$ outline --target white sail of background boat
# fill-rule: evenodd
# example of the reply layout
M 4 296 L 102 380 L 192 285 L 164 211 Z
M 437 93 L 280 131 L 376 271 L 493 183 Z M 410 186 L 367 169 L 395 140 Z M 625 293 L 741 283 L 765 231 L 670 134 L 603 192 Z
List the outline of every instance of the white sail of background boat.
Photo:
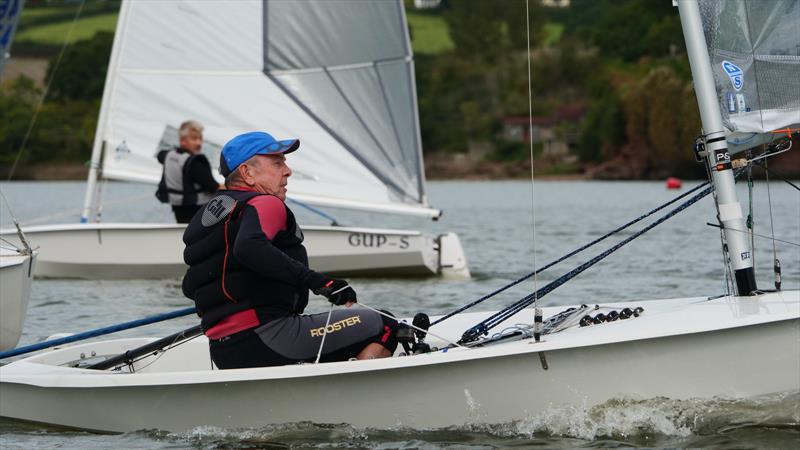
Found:
M 732 227 L 743 224 L 733 185 L 733 175 L 711 70 L 723 70 L 710 64 L 697 0 L 677 0 L 705 132 L 703 139 L 705 164 L 714 172 L 711 178 L 730 267 L 730 293 L 720 296 L 603 304 L 596 309 L 582 305 L 566 311 L 544 307 L 544 327 L 538 328 L 535 309 L 525 308 L 581 271 L 573 270 L 500 312 L 458 313 L 445 320 L 434 318 L 429 342 L 440 350 L 386 359 L 215 371 L 210 362 L 207 341 L 201 337 L 162 351 L 132 350 L 155 339 L 138 338 L 95 342 L 46 351 L 0 367 L 0 416 L 105 431 L 156 429 L 181 431 L 204 425 L 237 428 L 289 422 L 348 423 L 358 426 L 431 428 L 465 424 L 510 422 L 560 407 L 589 408 L 618 397 L 688 399 L 721 397 L 738 399 L 800 390 L 800 290 L 757 290 L 748 241 Z M 800 4 L 793 0 L 760 2 L 702 0 L 706 28 L 736 19 L 747 21 L 754 9 L 767 8 L 787 21 L 800 22 Z M 597 260 L 703 197 L 707 189 L 590 261 Z M 486 337 L 491 325 L 506 331 Z M 788 59 L 787 65 L 800 63 L 800 55 Z M 755 31 L 769 34 L 774 27 Z M 726 30 L 711 27 L 714 35 Z M 795 41 L 783 40 L 784 45 L 795 45 Z M 460 347 L 449 343 L 460 339 Z
M 402 1 L 320 1 L 289 2 L 256 0 L 233 2 L 172 0 L 156 2 L 124 1 L 121 6 L 96 133 L 82 221 L 89 222 L 93 215 L 97 177 L 157 184 L 162 170 L 154 155 L 161 149 L 177 144 L 177 128 L 181 122 L 192 117 L 205 125 L 203 151 L 216 168 L 222 144 L 241 132 L 264 130 L 280 138 L 300 138 L 302 151 L 291 158 L 290 200 L 319 206 L 435 218 L 442 213 L 427 203 L 416 97 L 413 59 Z M 109 278 L 173 277 L 183 275 L 181 225 L 87 223 L 81 226 L 53 225 L 25 228 L 30 240 L 43 248 L 36 275 L 50 277 Z M 324 272 L 355 275 L 439 275 L 470 276 L 458 237 L 453 232 L 435 236 L 415 231 L 329 226 L 304 227 L 311 267 Z

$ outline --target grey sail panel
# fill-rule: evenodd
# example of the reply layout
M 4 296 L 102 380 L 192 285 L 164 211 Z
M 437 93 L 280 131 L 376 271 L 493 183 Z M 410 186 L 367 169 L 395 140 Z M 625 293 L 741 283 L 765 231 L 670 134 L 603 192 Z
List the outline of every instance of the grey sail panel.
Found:
M 767 139 L 775 135 L 770 132 L 800 125 L 800 3 L 796 0 L 700 0 L 700 6 L 703 23 L 723 120 L 731 135 L 729 139 L 736 143 L 756 145 L 764 140 L 757 136 L 763 133 Z
M 406 203 L 424 203 L 424 178 L 418 139 L 418 123 L 414 106 L 412 59 L 402 5 L 395 1 L 308 1 L 296 2 L 266 1 L 265 6 L 264 72 L 279 85 L 305 110 L 330 132 L 332 136 L 379 179 L 383 180 L 395 200 Z
M 378 76 L 381 83 L 382 90 L 386 97 L 385 102 L 394 124 L 393 128 L 399 149 L 403 161 L 410 163 L 407 168 L 409 179 L 417 184 L 423 183 L 419 170 L 423 167 L 420 158 L 420 145 L 418 141 L 416 107 L 414 100 L 416 93 L 411 81 L 412 69 L 406 62 L 384 62 L 377 65 Z
M 264 9 L 266 15 L 265 30 L 266 70 L 271 71 L 351 65 L 389 59 L 400 59 L 410 56 L 405 44 L 406 31 L 398 1 L 335 0 L 337 1 L 311 0 L 294 1 L 267 0 Z

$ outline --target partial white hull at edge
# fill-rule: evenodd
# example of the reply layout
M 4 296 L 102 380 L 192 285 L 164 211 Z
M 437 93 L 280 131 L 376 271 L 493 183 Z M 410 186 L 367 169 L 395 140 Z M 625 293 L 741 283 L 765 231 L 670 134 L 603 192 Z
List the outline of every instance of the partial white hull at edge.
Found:
M 186 225 L 174 224 L 150 224 L 103 223 L 97 224 L 49 225 L 25 228 L 25 232 L 31 244 L 41 248 L 35 276 L 47 278 L 120 279 L 152 279 L 181 278 L 185 273 L 182 236 Z M 325 226 L 304 226 L 305 244 L 308 250 L 311 268 L 321 272 L 342 276 L 422 276 L 441 275 L 457 278 L 466 278 L 470 276 L 465 256 L 457 236 L 451 232 L 437 237 L 415 231 Z M 0 235 L 14 243 L 16 236 L 14 230 L 1 230 Z
M 28 305 L 30 289 L 33 277 L 37 255 L 35 251 L 31 254 L 21 254 L 15 251 L 0 248 L 0 351 L 14 348 L 20 339 Z
M 747 298 L 683 299 L 641 302 L 646 311 L 641 317 L 582 328 L 574 327 L 545 337 L 540 344 L 530 339 L 477 348 L 379 360 L 220 371 L 210 369 L 206 342 L 202 337 L 157 356 L 140 361 L 137 373 L 116 373 L 54 366 L 91 354 L 113 354 L 145 343 L 147 339 L 128 339 L 86 344 L 43 353 L 0 368 L 0 416 L 105 431 L 130 431 L 140 429 L 185 430 L 204 425 L 236 428 L 288 422 L 349 423 L 357 426 L 430 428 L 471 423 L 499 423 L 541 414 L 552 408 L 569 407 L 588 408 L 615 398 L 742 398 L 800 389 L 800 292 L 792 291 Z M 432 329 L 453 339 L 490 312 L 459 315 Z M 526 310 L 506 323 L 531 322 L 532 311 Z M 546 318 L 562 308 L 544 308 Z M 608 306 L 633 306 L 629 303 Z

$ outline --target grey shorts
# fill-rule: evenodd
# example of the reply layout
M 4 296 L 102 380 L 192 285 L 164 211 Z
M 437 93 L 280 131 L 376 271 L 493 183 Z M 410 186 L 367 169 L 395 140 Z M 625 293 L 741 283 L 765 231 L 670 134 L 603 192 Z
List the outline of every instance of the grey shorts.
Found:
M 315 359 L 324 335 L 325 339 L 322 351 L 324 360 L 344 360 L 357 355 L 367 344 L 375 342 L 383 345 L 393 352 L 396 346 L 392 333 L 394 326 L 391 322 L 372 310 L 360 308 L 357 304 L 350 308 L 333 310 L 325 334 L 325 325 L 329 313 L 290 316 L 276 319 L 258 327 L 254 330 L 262 342 L 274 352 L 290 360 L 303 361 Z

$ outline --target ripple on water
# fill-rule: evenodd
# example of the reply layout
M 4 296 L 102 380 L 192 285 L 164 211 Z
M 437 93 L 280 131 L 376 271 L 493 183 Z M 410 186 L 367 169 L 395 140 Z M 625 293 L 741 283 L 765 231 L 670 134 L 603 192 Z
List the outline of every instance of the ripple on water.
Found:
M 709 400 L 656 398 L 643 400 L 619 398 L 591 407 L 556 407 L 512 422 L 497 424 L 480 423 L 480 405 L 465 390 L 465 398 L 475 420 L 466 425 L 434 429 L 409 429 L 400 425 L 386 429 L 362 428 L 344 424 L 318 424 L 307 422 L 264 426 L 256 429 L 228 429 L 216 427 L 198 427 L 184 433 L 142 432 L 138 434 L 166 445 L 188 445 L 201 448 L 369 448 L 373 449 L 396 448 L 462 448 L 473 449 L 538 446 L 567 448 L 582 447 L 655 446 L 694 446 L 725 448 L 744 439 L 770 447 L 794 446 L 800 436 L 800 391 L 767 396 L 746 400 L 716 399 Z

